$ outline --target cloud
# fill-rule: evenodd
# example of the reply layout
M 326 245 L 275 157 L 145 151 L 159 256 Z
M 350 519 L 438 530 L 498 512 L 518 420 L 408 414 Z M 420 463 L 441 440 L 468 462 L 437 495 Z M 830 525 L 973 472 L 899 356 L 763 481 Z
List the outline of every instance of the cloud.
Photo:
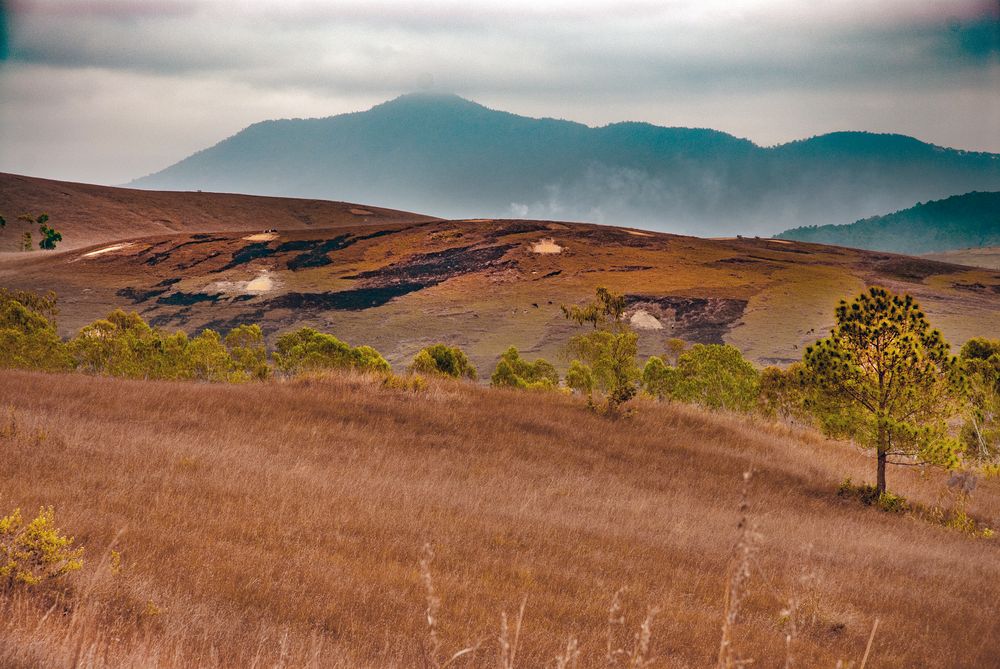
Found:
M 59 136 L 66 127 L 94 137 L 105 135 L 102 124 L 171 137 L 171 145 L 124 139 L 91 149 L 87 159 L 107 163 L 101 174 L 117 173 L 109 154 L 114 153 L 122 182 L 137 174 L 124 172 L 146 162 L 120 158 L 130 144 L 159 157 L 191 143 L 174 141 L 186 122 L 189 136 L 217 140 L 244 124 L 269 117 L 323 115 L 356 110 L 427 84 L 476 98 L 498 108 L 596 123 L 624 119 L 716 127 L 767 143 L 795 138 L 795 133 L 844 129 L 898 129 L 935 142 L 969 148 L 1000 148 L 996 103 L 980 92 L 1000 86 L 997 0 L 701 0 L 630 1 L 428 0 L 417 2 L 370 0 L 307 1 L 221 0 L 20 0 L 11 4 L 9 58 L 0 65 L 0 106 L 23 134 L 6 133 L 8 146 L 0 169 L 16 169 L 31 152 L 25 137 Z M 946 125 L 939 109 L 948 97 L 974 101 L 980 108 L 955 110 L 950 116 L 963 122 Z M 913 113 L 904 101 L 930 111 Z M 102 102 L 108 99 L 121 101 L 117 109 Z M 144 102 L 128 90 L 150 96 Z M 144 113 L 138 121 L 123 115 Z

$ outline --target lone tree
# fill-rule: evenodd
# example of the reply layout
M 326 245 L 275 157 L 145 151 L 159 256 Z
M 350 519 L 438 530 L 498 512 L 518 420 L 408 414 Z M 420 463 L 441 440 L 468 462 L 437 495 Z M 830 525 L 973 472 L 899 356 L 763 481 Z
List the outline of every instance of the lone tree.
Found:
M 955 463 L 957 443 L 947 436 L 945 421 L 955 413 L 956 362 L 940 332 L 931 328 L 924 314 L 910 295 L 901 297 L 879 287 L 873 287 L 849 303 L 842 300 L 836 310 L 836 324 L 829 337 L 807 347 L 803 361 L 803 380 L 814 391 L 811 406 L 827 433 L 852 437 L 860 444 L 875 450 L 877 457 L 877 494 L 886 492 L 886 464 L 906 464 L 923 463 L 949 466 Z M 907 462 L 891 461 L 893 456 L 907 458 Z
M 638 336 L 628 327 L 623 317 L 627 305 L 624 296 L 616 294 L 600 286 L 596 291 L 596 300 L 583 306 L 561 306 L 565 317 L 576 322 L 582 326 L 589 323 L 593 326 L 593 331 L 575 336 L 568 342 L 568 350 L 574 358 L 567 374 L 567 385 L 573 389 L 590 395 L 596 386 L 606 397 L 605 412 L 616 416 L 621 407 L 637 394 L 641 373 L 636 361 Z

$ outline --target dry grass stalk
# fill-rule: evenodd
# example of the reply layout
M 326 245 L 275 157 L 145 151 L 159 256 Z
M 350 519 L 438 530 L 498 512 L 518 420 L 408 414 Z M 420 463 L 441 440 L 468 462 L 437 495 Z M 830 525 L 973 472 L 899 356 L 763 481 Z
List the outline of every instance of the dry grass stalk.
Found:
M 733 641 L 733 632 L 739 618 L 741 604 L 751 576 L 751 562 L 757 547 L 759 536 L 752 524 L 749 514 L 749 486 L 753 473 L 752 469 L 744 471 L 739 508 L 740 518 L 737 525 L 739 536 L 734 553 L 734 560 L 725 597 L 724 613 L 717 667 L 721 669 L 729 669 L 752 663 L 753 659 L 740 659 L 736 657 Z

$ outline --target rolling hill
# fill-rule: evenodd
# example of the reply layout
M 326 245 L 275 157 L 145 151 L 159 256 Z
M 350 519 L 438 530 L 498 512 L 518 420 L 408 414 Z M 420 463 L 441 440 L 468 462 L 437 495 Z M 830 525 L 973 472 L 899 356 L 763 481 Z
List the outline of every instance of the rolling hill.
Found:
M 909 254 L 925 254 L 960 249 L 970 249 L 1000 245 L 1000 192 L 973 192 L 935 201 L 920 203 L 910 208 L 882 216 L 869 217 L 851 224 L 801 227 L 786 231 L 776 236 L 779 238 Z
M 1000 189 L 1000 156 L 939 148 L 906 136 L 840 132 L 768 148 L 714 130 L 666 127 L 628 121 L 595 128 L 567 121 L 529 118 L 487 108 L 456 96 L 417 94 L 404 96 L 366 111 L 325 118 L 275 120 L 258 123 L 157 173 L 136 180 L 130 185 L 149 189 L 208 190 L 370 202 L 452 218 L 477 216 L 588 221 L 702 235 L 770 233 L 800 225 L 843 223 L 917 202 L 971 191 Z
M 422 649 L 445 659 L 464 647 L 477 649 L 452 667 L 500 667 L 501 614 L 506 613 L 509 639 L 520 629 L 515 667 L 551 667 L 571 637 L 579 642 L 580 667 L 608 667 L 607 647 L 631 649 L 650 606 L 660 609 L 650 622 L 648 656 L 654 667 L 716 667 L 729 576 L 734 570 L 742 472 L 755 469 L 748 493 L 752 554 L 733 637 L 737 654 L 759 666 L 832 667 L 861 661 L 875 620 L 880 621 L 866 664 L 880 669 L 990 667 L 1000 652 L 995 603 L 1000 594 L 997 542 L 909 516 L 883 512 L 837 496 L 840 481 L 871 479 L 872 462 L 850 445 L 741 415 L 705 412 L 685 405 L 640 401 L 630 420 L 609 421 L 587 410 L 583 400 L 556 393 L 505 392 L 458 382 L 435 382 L 422 394 L 386 389 L 376 379 L 346 376 L 241 385 L 145 381 L 1 370 L 0 514 L 54 505 L 58 525 L 86 548 L 84 570 L 72 575 L 68 596 L 6 594 L 0 601 L 0 666 L 14 667 L 121 667 L 278 667 L 398 669 L 439 665 L 422 659 Z M 903 467 L 890 471 L 892 490 L 926 506 L 942 503 L 947 473 Z M 992 528 L 1000 518 L 1000 485 L 983 479 L 968 504 L 968 513 Z M 793 642 L 786 647 L 789 616 L 796 616 Z
M 246 233 L 249 221 L 233 226 L 244 231 L 159 234 L 63 252 L 12 254 L 0 259 L 0 287 L 56 291 L 60 297 L 60 329 L 65 336 L 117 307 L 136 310 L 157 327 L 193 331 L 206 327 L 227 330 L 241 323 L 260 323 L 268 337 L 302 325 L 312 325 L 352 343 L 373 345 L 400 369 L 422 347 L 440 340 L 463 346 L 483 373 L 491 371 L 498 355 L 510 345 L 565 365 L 562 346 L 575 330 L 561 315 L 560 304 L 584 302 L 602 285 L 627 295 L 644 354 L 658 353 L 669 336 L 696 342 L 731 342 L 760 364 L 799 360 L 803 346 L 821 336 L 831 324 L 835 303 L 873 283 L 913 294 L 953 343 L 1000 330 L 1000 277 L 993 272 L 910 257 L 771 239 L 703 239 L 608 226 L 548 221 L 477 219 L 452 221 L 416 220 Z
M 0 252 L 18 250 L 21 233 L 29 229 L 34 232 L 36 246 L 39 238 L 36 226 L 31 228 L 14 219 L 24 213 L 49 213 L 51 225 L 63 234 L 59 249 L 72 249 L 100 243 L 155 234 L 233 230 L 259 231 L 266 229 L 326 228 L 367 222 L 418 221 L 433 220 L 429 217 L 375 207 L 366 207 L 340 202 L 286 198 L 252 197 L 223 193 L 194 192 L 176 193 L 117 188 L 44 179 L 4 173 L 0 173 L 0 213 L 9 223 L 0 233 Z

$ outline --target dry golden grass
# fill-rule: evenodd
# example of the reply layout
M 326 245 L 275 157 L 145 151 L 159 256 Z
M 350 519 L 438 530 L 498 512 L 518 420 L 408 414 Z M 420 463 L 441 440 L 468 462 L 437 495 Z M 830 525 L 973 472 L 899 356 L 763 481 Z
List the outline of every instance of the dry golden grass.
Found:
M 429 639 L 423 546 L 430 542 L 435 628 L 441 660 L 473 647 L 449 666 L 606 666 L 609 649 L 620 667 L 639 654 L 661 667 L 707 667 L 716 665 L 738 538 L 751 543 L 748 575 L 739 586 L 739 616 L 728 632 L 733 658 L 756 658 L 756 666 L 783 666 L 788 643 L 795 667 L 835 666 L 838 659 L 860 661 L 876 618 L 880 619 L 867 667 L 993 667 L 1000 652 L 1000 623 L 993 608 L 1000 597 L 1000 545 L 909 517 L 882 513 L 835 497 L 838 481 L 870 478 L 871 463 L 846 445 L 825 441 L 812 433 L 678 406 L 642 404 L 634 418 L 613 422 L 592 415 L 573 397 L 492 390 L 468 384 L 440 382 L 419 394 L 382 388 L 376 380 L 354 377 L 242 386 L 127 381 L 79 376 L 1 372 L 0 407 L 12 407 L 13 419 L 0 412 L 0 511 L 53 504 L 58 524 L 87 548 L 85 568 L 66 582 L 68 590 L 0 595 L 0 667 L 123 666 L 149 667 L 422 666 Z M 943 490 L 942 475 L 892 470 L 889 488 L 928 504 Z M 1000 517 L 998 486 L 981 482 L 969 510 L 989 525 Z M 754 468 L 748 492 L 752 536 L 737 530 L 743 471 Z

